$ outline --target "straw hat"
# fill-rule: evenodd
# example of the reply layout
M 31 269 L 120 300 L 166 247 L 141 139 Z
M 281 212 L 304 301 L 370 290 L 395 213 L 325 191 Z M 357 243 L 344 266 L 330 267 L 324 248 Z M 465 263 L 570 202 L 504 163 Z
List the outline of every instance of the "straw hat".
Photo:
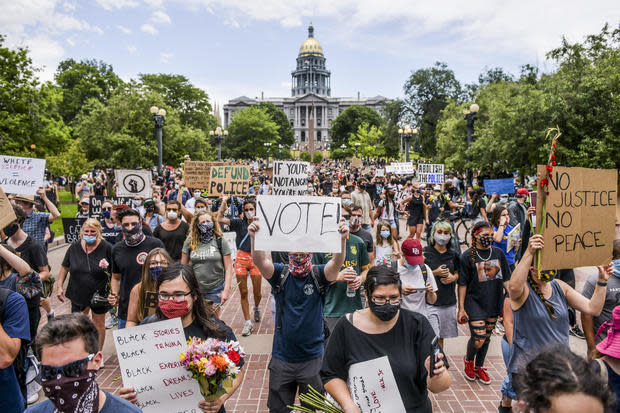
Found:
M 13 197 L 14 201 L 15 200 L 32 203 L 33 204 L 35 203 L 35 199 L 34 196 L 30 195 L 19 194 L 15 194 Z

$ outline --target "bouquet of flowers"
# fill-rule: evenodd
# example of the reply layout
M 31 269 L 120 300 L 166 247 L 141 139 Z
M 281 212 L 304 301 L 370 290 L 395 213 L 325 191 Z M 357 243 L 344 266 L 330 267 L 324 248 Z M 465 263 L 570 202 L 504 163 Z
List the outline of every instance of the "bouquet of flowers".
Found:
M 193 337 L 188 342 L 188 346 L 185 352 L 179 354 L 181 363 L 186 369 L 192 373 L 192 377 L 198 381 L 202 395 L 206 401 L 213 401 L 225 394 L 232 388 L 233 380 L 239 373 L 241 368 L 239 366 L 241 359 L 245 354 L 242 348 L 238 342 L 225 342 L 217 339 L 209 338 L 205 340 Z

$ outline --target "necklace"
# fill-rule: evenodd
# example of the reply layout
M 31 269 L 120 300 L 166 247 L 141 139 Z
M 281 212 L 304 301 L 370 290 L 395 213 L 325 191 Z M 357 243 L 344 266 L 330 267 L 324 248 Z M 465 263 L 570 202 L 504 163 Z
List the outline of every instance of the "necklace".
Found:
M 479 250 L 476 250 L 476 254 L 480 259 L 481 260 L 485 262 L 490 260 L 490 259 L 492 255 L 492 248 L 489 248 L 489 254 L 487 258 L 486 259 L 482 257 L 479 253 Z

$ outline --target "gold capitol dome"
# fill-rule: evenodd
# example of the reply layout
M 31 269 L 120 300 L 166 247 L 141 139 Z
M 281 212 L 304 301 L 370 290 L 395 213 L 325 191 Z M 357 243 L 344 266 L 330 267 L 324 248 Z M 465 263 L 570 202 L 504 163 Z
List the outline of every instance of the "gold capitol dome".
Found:
M 314 28 L 311 22 L 308 28 L 308 38 L 304 41 L 300 47 L 299 51 L 299 55 L 301 56 L 315 54 L 323 55 L 323 50 L 321 45 L 318 40 L 314 36 Z

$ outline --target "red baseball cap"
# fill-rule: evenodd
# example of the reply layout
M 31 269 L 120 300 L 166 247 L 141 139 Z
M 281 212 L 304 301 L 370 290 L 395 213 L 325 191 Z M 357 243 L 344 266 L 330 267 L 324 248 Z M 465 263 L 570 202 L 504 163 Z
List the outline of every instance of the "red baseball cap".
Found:
M 517 191 L 517 195 L 528 195 L 529 193 L 529 191 L 525 188 L 519 188 Z
M 411 265 L 421 265 L 424 263 L 423 258 L 422 247 L 421 242 L 417 239 L 411 238 L 407 238 L 403 243 L 401 248 L 407 262 Z

